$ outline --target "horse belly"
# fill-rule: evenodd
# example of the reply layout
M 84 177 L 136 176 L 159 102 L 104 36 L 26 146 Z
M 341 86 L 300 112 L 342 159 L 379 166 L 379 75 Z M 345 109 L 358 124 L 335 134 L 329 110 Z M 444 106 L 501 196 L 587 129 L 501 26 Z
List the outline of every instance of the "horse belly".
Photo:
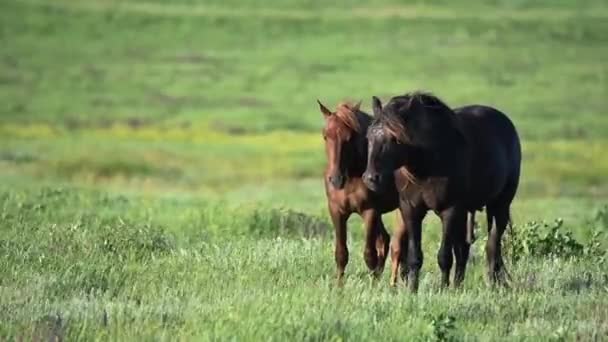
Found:
M 479 209 L 491 202 L 502 193 L 508 181 L 509 173 L 509 166 L 506 160 L 503 156 L 496 156 L 493 158 L 486 158 L 482 163 L 477 163 L 478 167 L 474 167 L 472 177 L 470 178 L 468 202 L 468 206 L 472 209 Z

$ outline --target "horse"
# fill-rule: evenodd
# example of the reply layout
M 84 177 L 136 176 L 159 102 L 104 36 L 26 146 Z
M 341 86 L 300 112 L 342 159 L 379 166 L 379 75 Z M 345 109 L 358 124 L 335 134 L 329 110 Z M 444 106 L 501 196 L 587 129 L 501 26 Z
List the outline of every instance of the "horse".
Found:
M 381 215 L 397 209 L 399 201 L 396 189 L 380 194 L 370 191 L 363 182 L 362 176 L 367 164 L 367 146 L 366 131 L 373 118 L 360 110 L 360 102 L 354 106 L 343 102 L 337 106 L 336 111 L 332 112 L 317 99 L 321 113 L 326 121 L 322 132 L 325 143 L 325 151 L 327 159 L 327 165 L 324 172 L 324 181 L 328 207 L 330 216 L 335 229 L 335 258 L 338 283 L 342 284 L 346 266 L 349 259 L 349 254 L 347 246 L 347 221 L 351 214 L 358 213 L 364 221 L 365 229 L 364 261 L 374 277 L 379 277 L 382 273 L 389 250 L 390 236 L 384 226 Z M 398 213 L 397 224 L 399 230 L 404 231 L 403 222 Z
M 374 119 L 368 130 L 368 163 L 363 178 L 366 185 L 371 191 L 382 192 L 396 187 L 399 191 L 401 212 L 407 231 L 396 230 L 391 243 L 392 283 L 396 280 L 396 273 L 405 252 L 407 263 L 407 280 L 410 291 L 417 292 L 420 269 L 424 261 L 421 246 L 421 224 L 428 211 L 433 210 L 442 220 L 442 238 L 437 258 L 442 274 L 442 286 L 448 287 L 453 260 L 453 251 L 456 261 L 454 284 L 458 288 L 464 279 L 470 246 L 467 236 L 467 212 L 473 213 L 485 207 L 488 219 L 488 238 L 486 246 L 487 276 L 492 284 L 506 284 L 505 276 L 506 272 L 501 251 L 501 238 L 510 222 L 510 207 L 518 188 L 521 165 L 521 149 L 519 137 L 514 125 L 505 114 L 494 108 L 479 105 L 463 107 L 455 112 L 432 93 L 414 92 L 391 98 L 384 108 L 377 97 L 372 97 Z M 472 214 L 469 226 L 474 219 Z

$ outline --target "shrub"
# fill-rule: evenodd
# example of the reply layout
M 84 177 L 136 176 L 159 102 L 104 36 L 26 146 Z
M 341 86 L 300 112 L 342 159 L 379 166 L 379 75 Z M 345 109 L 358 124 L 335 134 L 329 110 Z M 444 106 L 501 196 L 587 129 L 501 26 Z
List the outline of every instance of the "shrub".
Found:
M 596 210 L 590 223 L 594 225 L 599 229 L 605 230 L 608 229 L 608 205 L 605 205 L 600 208 Z
M 163 228 L 147 223 L 132 222 L 121 218 L 111 219 L 101 223 L 96 233 L 101 250 L 116 256 L 123 258 L 130 254 L 138 258 L 146 258 L 154 254 L 166 254 L 174 249 L 174 240 L 172 236 L 165 232 Z
M 430 325 L 432 329 L 433 333 L 433 339 L 437 341 L 456 341 L 455 331 L 456 327 L 455 323 L 455 319 L 453 316 L 442 313 L 435 316 L 430 315 L 426 317 L 430 320 Z
M 574 258 L 575 257 L 586 257 L 593 258 L 597 261 L 603 261 L 605 257 L 605 252 L 602 247 L 602 239 L 603 233 L 601 230 L 595 229 L 590 240 L 585 243 L 578 240 L 573 236 L 572 232 L 564 228 L 564 223 L 562 219 L 557 219 L 552 222 L 536 221 L 532 221 L 527 223 L 522 226 L 513 227 L 507 247 L 510 256 L 512 261 L 516 262 L 526 257 Z
M 325 221 L 320 218 L 289 209 L 276 208 L 270 209 L 257 209 L 253 211 L 248 221 L 248 231 L 259 236 L 275 236 L 300 237 L 309 238 L 313 237 L 324 236 L 330 231 L 330 227 Z

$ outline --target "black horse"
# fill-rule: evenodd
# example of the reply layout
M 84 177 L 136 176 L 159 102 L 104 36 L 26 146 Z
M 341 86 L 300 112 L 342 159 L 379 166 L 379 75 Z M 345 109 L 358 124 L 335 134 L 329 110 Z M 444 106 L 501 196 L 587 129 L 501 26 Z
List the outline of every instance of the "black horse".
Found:
M 442 285 L 449 286 L 449 276 L 453 261 L 452 252 L 456 258 L 455 285 L 459 286 L 464 278 L 470 246 L 467 236 L 467 212 L 474 212 L 485 206 L 488 217 L 488 238 L 486 249 L 489 279 L 494 283 L 504 282 L 505 273 L 501 250 L 501 238 L 510 220 L 510 206 L 518 188 L 521 162 L 521 149 L 518 135 L 514 126 L 507 116 L 496 109 L 484 106 L 471 106 L 460 108 L 455 112 L 435 96 L 425 93 L 415 92 L 401 96 L 393 97 L 383 109 L 379 98 L 373 97 L 374 120 L 368 130 L 368 165 L 363 177 L 365 183 L 371 190 L 381 192 L 396 186 L 400 194 L 400 207 L 406 230 L 395 232 L 391 243 L 392 279 L 395 279 L 403 252 L 407 261 L 407 278 L 411 291 L 417 291 L 419 272 L 423 262 L 421 247 L 421 224 L 427 212 L 432 209 L 442 219 L 443 231 L 441 244 L 438 254 L 438 262 L 442 272 Z

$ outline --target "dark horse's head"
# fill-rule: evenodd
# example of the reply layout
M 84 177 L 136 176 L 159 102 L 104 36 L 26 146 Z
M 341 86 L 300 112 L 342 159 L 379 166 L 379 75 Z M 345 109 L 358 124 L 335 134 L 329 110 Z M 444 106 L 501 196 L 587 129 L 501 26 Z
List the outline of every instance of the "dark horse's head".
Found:
M 371 191 L 384 191 L 391 184 L 395 170 L 401 169 L 409 179 L 418 177 L 425 172 L 425 162 L 437 150 L 454 143 L 460 143 L 464 139 L 460 130 L 457 125 L 454 112 L 438 98 L 428 93 L 415 92 L 400 96 L 394 97 L 383 107 L 378 97 L 373 97 L 373 103 L 374 119 L 368 130 L 368 156 L 367 167 L 362 179 Z
M 343 189 L 350 171 L 361 162 L 359 159 L 363 159 L 362 163 L 365 164 L 365 149 L 361 150 L 361 145 L 365 138 L 365 130 L 371 118 L 370 118 L 359 110 L 360 104 L 352 105 L 344 103 L 338 105 L 335 112 L 329 111 L 319 100 L 318 102 L 322 113 L 325 119 L 325 125 L 323 129 L 323 137 L 325 141 L 325 147 L 328 164 L 325 172 L 326 180 L 334 189 Z M 367 124 L 362 118 L 368 117 Z M 361 165 L 361 172 L 363 172 L 364 165 Z M 363 154 L 363 158 L 358 155 Z

